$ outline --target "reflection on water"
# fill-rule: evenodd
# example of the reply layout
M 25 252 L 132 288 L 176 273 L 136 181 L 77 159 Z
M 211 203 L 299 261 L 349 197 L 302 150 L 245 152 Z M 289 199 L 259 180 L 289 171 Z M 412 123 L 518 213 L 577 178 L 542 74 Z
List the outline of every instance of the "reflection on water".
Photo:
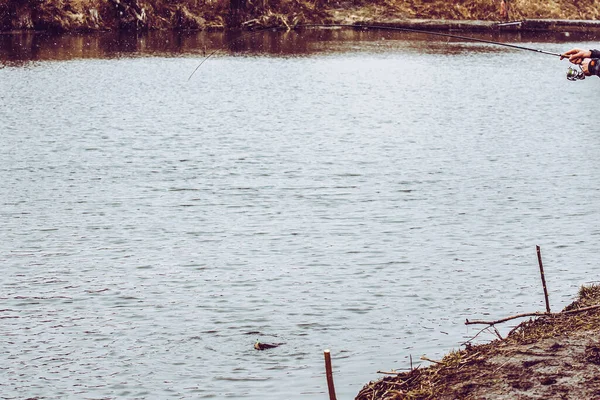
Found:
M 308 29 L 310 30 L 285 32 L 267 30 L 252 32 L 186 32 L 164 31 L 142 33 L 126 32 L 53 35 L 29 32 L 0 34 L 0 63 L 7 65 L 19 65 L 34 61 L 53 60 L 65 60 L 87 58 L 106 58 L 156 55 L 175 55 L 190 54 L 202 56 L 216 50 L 232 53 L 279 55 L 305 55 L 311 53 L 339 51 L 347 51 L 348 47 L 359 42 L 377 42 L 387 40 L 404 40 L 422 51 L 424 47 L 446 46 L 448 52 L 459 52 L 463 50 L 458 42 L 465 44 L 464 40 L 457 39 L 437 40 L 435 45 L 429 42 L 430 37 L 424 34 L 379 30 L 327 29 Z M 537 42 L 554 42 L 575 39 L 558 33 L 537 34 L 505 33 L 488 34 L 474 33 L 469 36 L 483 39 L 503 42 L 526 43 L 533 40 Z M 470 51 L 477 51 L 478 46 L 473 43 L 465 43 Z M 489 51 L 489 44 L 485 50 Z

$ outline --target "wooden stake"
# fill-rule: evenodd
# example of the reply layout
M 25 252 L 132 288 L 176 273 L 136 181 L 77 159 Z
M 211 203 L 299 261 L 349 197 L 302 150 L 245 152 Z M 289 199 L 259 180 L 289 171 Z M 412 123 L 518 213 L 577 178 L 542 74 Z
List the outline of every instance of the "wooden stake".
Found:
M 329 399 L 332 400 L 337 400 L 336 397 L 334 385 L 332 368 L 331 361 L 330 350 L 328 349 L 324 351 L 325 365 L 327 382 L 329 393 Z
M 549 313 L 551 312 L 549 303 L 548 294 L 545 278 L 544 273 L 541 255 L 540 247 L 536 245 L 536 249 L 539 265 L 542 283 L 543 285 L 544 294 L 546 306 L 546 312 Z

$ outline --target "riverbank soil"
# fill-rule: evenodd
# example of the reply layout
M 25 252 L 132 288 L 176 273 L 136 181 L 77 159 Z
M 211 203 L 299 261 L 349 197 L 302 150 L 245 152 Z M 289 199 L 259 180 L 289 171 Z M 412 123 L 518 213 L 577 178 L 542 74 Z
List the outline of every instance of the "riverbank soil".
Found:
M 521 323 L 503 340 L 497 340 L 488 344 L 472 346 L 467 345 L 466 349 L 450 353 L 439 362 L 427 368 L 421 368 L 366 384 L 355 400 L 445 399 L 534 400 L 561 399 L 600 399 L 600 307 L 578 313 L 576 310 L 600 304 L 600 286 L 582 287 L 578 299 L 561 312 Z
M 473 20 L 495 21 L 530 19 L 565 19 L 592 20 L 600 18 L 600 0 L 557 0 L 549 2 L 545 0 L 461 0 L 454 2 L 439 0 L 353 0 L 345 1 L 323 0 L 102 0 L 35 0 L 0 0 L 0 31 L 17 30 L 72 31 L 172 29 L 189 30 L 270 27 L 290 28 L 298 24 L 317 23 L 342 23 L 369 22 L 389 23 L 400 20 L 415 19 Z

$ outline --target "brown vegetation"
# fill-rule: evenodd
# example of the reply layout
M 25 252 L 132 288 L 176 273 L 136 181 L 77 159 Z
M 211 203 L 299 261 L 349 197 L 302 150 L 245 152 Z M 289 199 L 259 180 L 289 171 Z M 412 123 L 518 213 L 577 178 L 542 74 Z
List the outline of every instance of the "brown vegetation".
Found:
M 413 370 L 370 383 L 363 388 L 356 400 L 453 399 L 585 399 L 600 398 L 600 343 L 598 336 L 600 329 L 600 308 L 587 308 L 600 303 L 600 286 L 582 287 L 578 300 L 560 312 L 524 322 L 511 331 L 506 338 L 487 344 L 474 346 L 468 345 L 464 350 L 452 352 L 431 367 Z
M 548 18 L 559 19 L 597 19 L 600 14 L 600 0 L 460 0 L 453 2 L 437 0 L 376 0 L 372 1 L 360 0 L 341 1 L 325 0 L 19 0 L 0 0 L 0 30 L 13 30 L 20 29 L 66 31 L 80 30 L 153 29 L 200 29 L 267 26 L 290 27 L 301 23 L 372 22 L 383 22 L 392 20 L 413 19 L 483 20 Z M 501 16 L 501 7 L 507 7 L 508 16 Z

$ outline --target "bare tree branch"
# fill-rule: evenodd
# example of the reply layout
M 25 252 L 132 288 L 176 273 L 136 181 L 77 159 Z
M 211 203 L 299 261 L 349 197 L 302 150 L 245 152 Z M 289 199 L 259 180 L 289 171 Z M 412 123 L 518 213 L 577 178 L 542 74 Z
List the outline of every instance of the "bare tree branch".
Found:
M 595 305 L 572 310 L 555 313 L 541 312 L 536 312 L 519 314 L 515 315 L 492 321 L 475 320 L 469 321 L 471 320 L 466 319 L 465 325 L 480 324 L 493 325 L 505 322 L 511 320 L 519 318 L 534 316 L 541 317 L 553 317 L 568 314 L 574 314 L 592 310 L 600 308 L 600 305 Z

